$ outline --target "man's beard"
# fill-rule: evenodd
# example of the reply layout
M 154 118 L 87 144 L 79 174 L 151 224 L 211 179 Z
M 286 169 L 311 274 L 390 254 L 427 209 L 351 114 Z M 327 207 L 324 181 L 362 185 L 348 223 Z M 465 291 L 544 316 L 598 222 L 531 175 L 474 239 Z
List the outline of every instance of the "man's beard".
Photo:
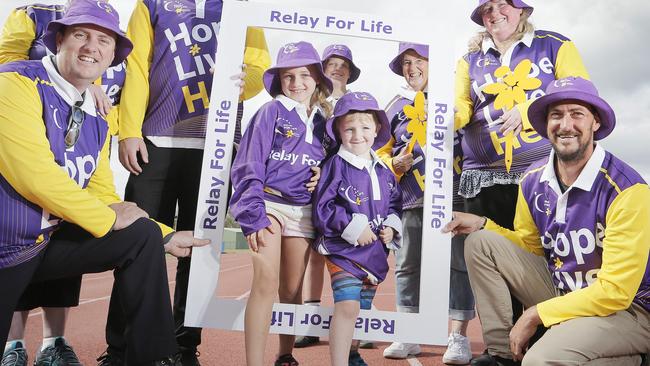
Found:
M 593 141 L 587 141 L 579 146 L 577 150 L 571 152 L 567 152 L 559 151 L 553 143 L 553 148 L 556 155 L 559 160 L 565 162 L 580 161 L 584 158 L 586 150 L 587 150 L 590 144 L 593 144 Z

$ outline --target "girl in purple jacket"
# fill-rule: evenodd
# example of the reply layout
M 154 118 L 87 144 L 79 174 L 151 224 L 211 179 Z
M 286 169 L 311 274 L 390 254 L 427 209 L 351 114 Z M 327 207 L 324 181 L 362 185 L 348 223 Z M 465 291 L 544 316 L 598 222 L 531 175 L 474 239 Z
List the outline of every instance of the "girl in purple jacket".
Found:
M 390 138 L 390 126 L 385 113 L 370 94 L 362 92 L 352 92 L 344 95 L 337 103 L 333 117 L 328 120 L 326 127 L 332 141 L 341 145 L 337 153 L 327 160 L 322 167 L 322 175 L 315 192 L 313 209 L 314 225 L 320 233 L 314 245 L 319 253 L 326 256 L 326 264 L 330 274 L 335 305 L 334 315 L 330 325 L 330 352 L 332 365 L 365 365 L 358 352 L 358 341 L 351 343 L 357 317 L 360 309 L 370 309 L 377 285 L 384 280 L 388 271 L 387 257 L 390 249 L 398 249 L 401 243 L 401 214 L 402 200 L 401 191 L 394 174 L 381 160 L 372 149 L 384 145 Z
M 265 346 L 275 297 L 278 292 L 281 303 L 301 304 L 301 286 L 309 254 L 309 245 L 315 237 L 311 216 L 311 190 L 306 186 L 313 174 L 313 170 L 325 158 L 324 138 L 328 104 L 323 102 L 332 90 L 332 82 L 324 75 L 319 55 L 309 42 L 288 43 L 279 50 L 276 65 L 265 72 L 263 78 L 265 88 L 274 99 L 261 107 L 253 117 L 243 136 L 231 172 L 231 178 L 234 191 L 230 204 L 231 213 L 240 225 L 250 247 L 254 270 L 253 280 L 245 314 L 245 340 L 247 365 L 262 365 Z M 294 335 L 280 335 L 279 355 L 275 365 L 299 365 L 292 355 Z

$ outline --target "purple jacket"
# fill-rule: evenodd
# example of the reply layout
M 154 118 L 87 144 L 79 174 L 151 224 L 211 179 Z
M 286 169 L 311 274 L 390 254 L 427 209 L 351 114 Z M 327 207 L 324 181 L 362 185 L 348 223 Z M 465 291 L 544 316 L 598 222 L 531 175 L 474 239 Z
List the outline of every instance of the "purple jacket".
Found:
M 322 167 L 321 178 L 314 195 L 313 214 L 314 227 L 319 231 L 319 238 L 313 243 L 315 250 L 324 255 L 335 264 L 360 279 L 368 278 L 375 283 L 383 282 L 388 271 L 387 255 L 389 249 L 398 249 L 401 245 L 401 190 L 394 175 L 373 152 L 373 162 L 357 157 L 341 148 L 338 153 L 327 160 Z M 366 246 L 358 246 L 357 239 L 369 223 L 377 237 L 380 230 L 386 227 L 391 227 L 397 232 L 392 243 L 386 246 L 379 239 Z M 372 173 L 369 173 L 368 164 L 372 164 Z
M 320 165 L 325 156 L 322 140 L 325 133 L 325 120 L 318 110 L 313 112 L 310 130 L 299 114 L 295 102 L 281 95 L 261 107 L 252 118 L 243 136 L 231 170 L 231 179 L 234 191 L 230 203 L 231 213 L 242 228 L 244 235 L 248 235 L 270 225 L 266 212 L 264 200 L 290 205 L 303 206 L 311 203 L 311 195 L 305 186 L 312 176 L 311 167 Z

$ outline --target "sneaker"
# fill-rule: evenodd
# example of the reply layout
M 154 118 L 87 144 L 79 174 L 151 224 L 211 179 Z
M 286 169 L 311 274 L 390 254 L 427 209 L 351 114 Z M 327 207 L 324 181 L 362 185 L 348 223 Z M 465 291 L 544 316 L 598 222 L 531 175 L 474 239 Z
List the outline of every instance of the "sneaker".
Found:
M 368 365 L 363 359 L 358 351 L 350 351 L 348 362 L 348 366 L 368 366 Z
M 319 337 L 313 336 L 300 336 L 298 337 L 297 337 L 294 343 L 294 347 L 297 348 L 302 348 L 317 344 L 321 341 L 320 340 Z
M 421 351 L 419 344 L 402 343 L 398 342 L 394 342 L 384 350 L 382 355 L 386 358 L 395 359 L 405 359 L 411 355 L 418 355 Z
M 374 349 L 375 347 L 374 343 L 372 341 L 362 340 L 361 340 L 359 344 L 358 348 L 365 349 Z
M 97 358 L 98 364 L 98 366 L 124 366 L 125 364 L 123 357 L 122 357 L 118 355 L 113 352 L 109 352 L 108 348 L 101 356 Z
M 297 360 L 291 355 L 293 354 L 285 354 L 283 355 L 282 355 L 275 361 L 274 366 L 299 366 L 299 364 Z
M 458 333 L 450 333 L 448 340 L 448 345 L 442 359 L 443 363 L 450 365 L 465 365 L 469 363 L 472 357 L 469 339 L 465 336 Z
M 1 366 L 27 366 L 28 357 L 27 352 L 24 346 L 21 342 L 16 342 L 14 348 L 11 349 L 4 352 L 0 363 Z
M 63 338 L 60 337 L 55 340 L 55 344 L 38 351 L 35 358 L 34 366 L 82 366 L 82 365 L 74 351 L 73 348 L 68 345 Z
M 497 356 L 490 355 L 486 349 L 482 355 L 472 359 L 470 365 L 473 366 L 520 366 L 522 363 L 515 361 L 511 359 L 504 358 Z
M 201 366 L 199 361 L 198 358 L 200 354 L 197 350 L 193 349 L 195 350 L 189 350 L 181 352 L 179 352 L 177 356 L 182 366 Z

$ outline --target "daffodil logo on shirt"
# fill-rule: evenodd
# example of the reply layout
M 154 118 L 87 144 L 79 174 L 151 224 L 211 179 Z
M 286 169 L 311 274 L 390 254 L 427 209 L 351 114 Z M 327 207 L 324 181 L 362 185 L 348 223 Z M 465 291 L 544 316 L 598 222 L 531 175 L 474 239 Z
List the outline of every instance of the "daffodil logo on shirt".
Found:
M 497 82 L 487 85 L 483 91 L 488 94 L 498 95 L 494 102 L 494 108 L 497 110 L 501 109 L 510 110 L 517 104 L 525 102 L 527 98 L 525 91 L 534 90 L 540 87 L 542 83 L 540 79 L 528 77 L 532 67 L 532 62 L 528 59 L 524 59 L 512 70 L 506 65 L 500 67 L 496 69 L 494 75 L 497 79 Z
M 496 69 L 494 75 L 497 79 L 497 82 L 488 85 L 482 90 L 488 94 L 497 95 L 493 105 L 495 110 L 502 110 L 505 112 L 512 109 L 517 104 L 524 103 L 527 99 L 526 90 L 535 90 L 543 84 L 539 78 L 529 77 L 533 63 L 528 59 L 524 59 L 512 70 L 506 65 L 500 67 Z M 505 137 L 506 148 L 504 157 L 506 170 L 509 172 L 511 166 L 515 140 L 514 134 L 510 131 Z
M 341 187 L 340 190 L 345 198 L 347 200 L 355 205 L 360 206 L 364 202 L 368 201 L 368 196 L 364 193 L 355 187 L 351 185 L 347 187 Z
M 275 130 L 275 134 L 276 133 L 285 137 L 290 138 L 300 137 L 300 133 L 297 133 L 297 128 L 293 127 L 293 126 L 290 122 L 290 121 L 283 118 L 279 118 L 278 121 L 279 122 L 278 126 Z
M 188 10 L 181 2 L 176 0 L 171 0 L 173 1 L 165 1 L 163 6 L 166 11 L 171 12 L 175 12 L 176 14 L 180 14 Z

